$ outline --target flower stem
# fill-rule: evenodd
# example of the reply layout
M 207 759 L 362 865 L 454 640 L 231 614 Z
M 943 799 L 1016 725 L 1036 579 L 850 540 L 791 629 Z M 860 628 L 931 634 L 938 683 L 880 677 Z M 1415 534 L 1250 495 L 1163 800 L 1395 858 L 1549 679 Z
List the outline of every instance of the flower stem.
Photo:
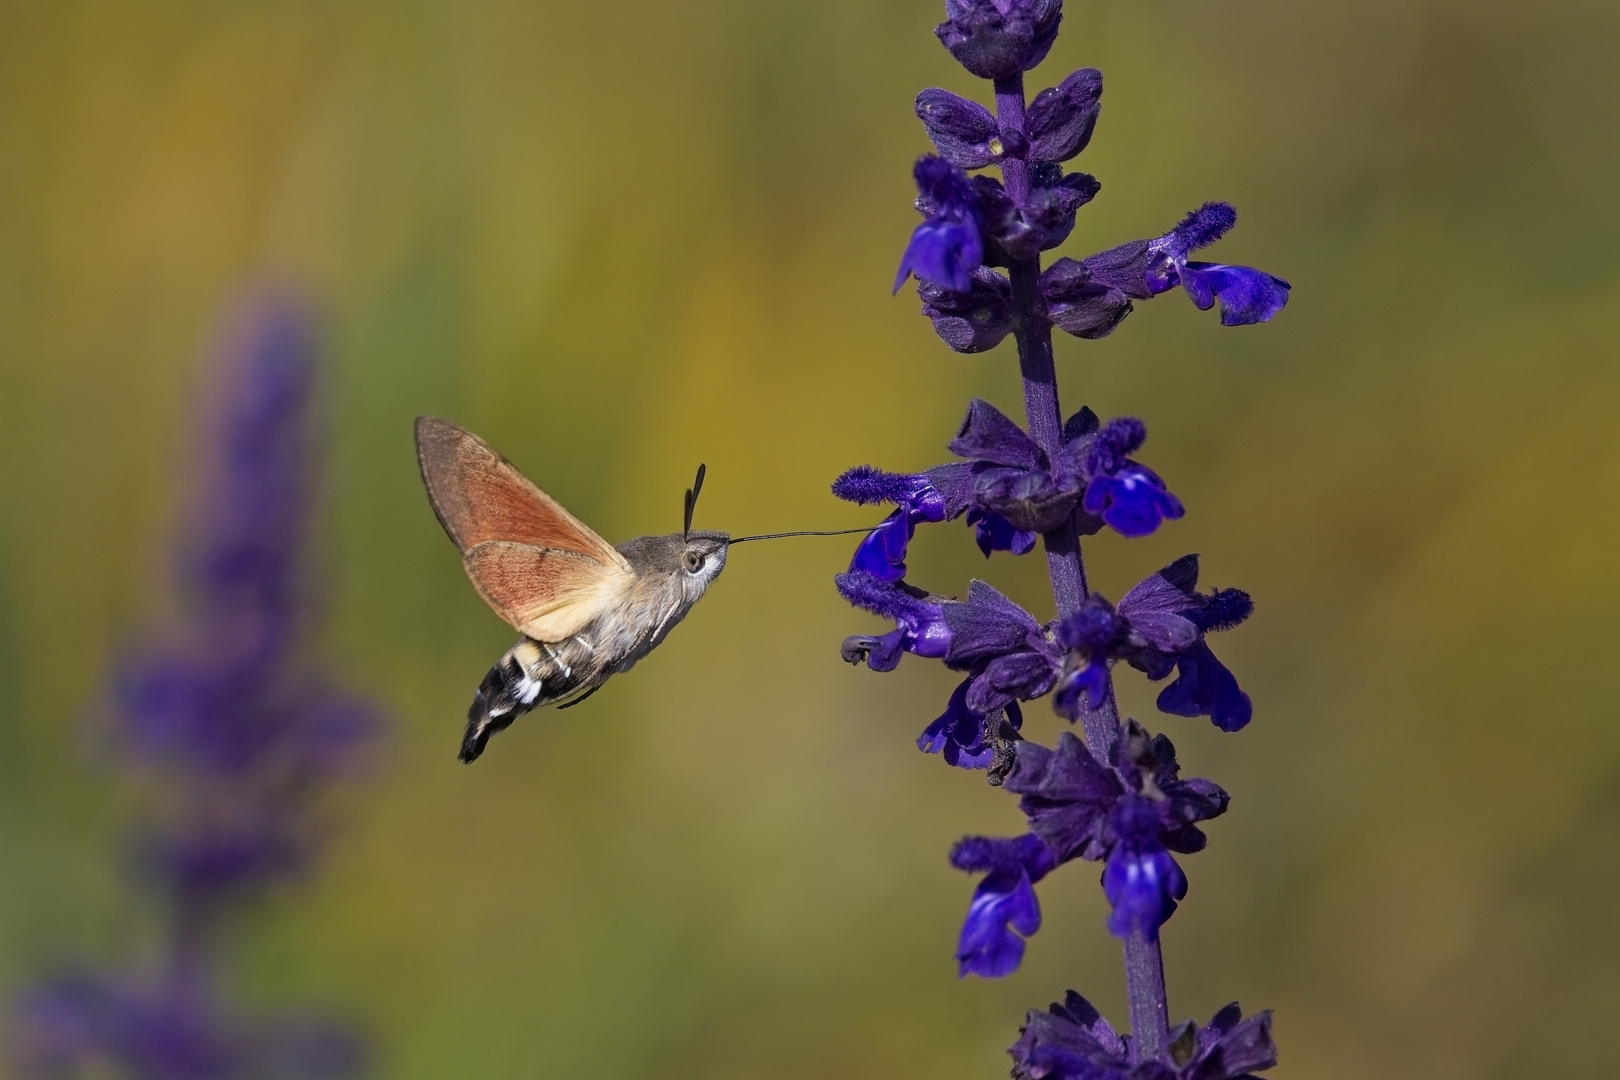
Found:
M 1008 266 L 1015 317 L 1015 329 L 1029 433 L 1051 461 L 1063 445 L 1063 425 L 1054 364 L 1051 329 L 1039 292 L 1039 257 Z M 1137 1061 L 1160 1060 L 1168 1039 L 1168 1011 L 1160 946 L 1138 931 L 1123 942 L 1134 1056 Z M 1060 619 L 1079 609 L 1088 589 L 1077 529 L 1073 516 L 1061 527 L 1043 535 L 1057 615 Z M 1110 677 L 1107 699 L 1101 709 L 1082 708 L 1082 720 L 1089 749 L 1101 761 L 1112 762 L 1120 725 Z M 997 116 L 1004 143 L 1010 143 L 1006 133 L 1023 133 L 1025 105 L 1023 79 L 1021 74 L 994 81 Z M 1025 206 L 1031 190 L 1028 162 L 1009 154 L 1000 161 L 1006 193 L 1017 206 Z

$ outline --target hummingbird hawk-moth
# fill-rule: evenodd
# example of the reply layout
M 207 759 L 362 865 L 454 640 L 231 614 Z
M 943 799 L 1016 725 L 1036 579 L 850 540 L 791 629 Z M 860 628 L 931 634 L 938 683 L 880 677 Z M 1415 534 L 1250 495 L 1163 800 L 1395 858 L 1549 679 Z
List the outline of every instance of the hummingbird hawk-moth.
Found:
M 441 525 L 462 554 L 464 567 L 476 590 L 496 614 L 524 636 L 485 674 L 469 710 L 459 758 L 469 763 L 481 756 L 489 738 L 528 711 L 552 704 L 564 709 L 584 700 L 614 674 L 626 671 L 660 644 L 723 571 L 731 544 L 790 535 L 835 535 L 840 533 L 783 533 L 732 539 L 726 532 L 691 530 L 692 515 L 706 472 L 700 464 L 693 487 L 686 492 L 684 528 L 680 533 L 638 537 L 614 547 L 582 523 L 476 435 L 446 420 L 421 415 L 414 426 L 418 459 L 428 498 Z

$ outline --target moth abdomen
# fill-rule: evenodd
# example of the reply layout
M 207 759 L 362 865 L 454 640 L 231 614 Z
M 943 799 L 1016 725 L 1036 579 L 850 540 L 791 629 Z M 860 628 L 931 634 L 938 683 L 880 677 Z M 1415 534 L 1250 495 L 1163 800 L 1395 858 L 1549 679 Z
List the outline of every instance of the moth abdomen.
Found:
M 467 725 L 459 754 L 461 762 L 469 763 L 478 758 L 492 735 L 506 728 L 517 718 L 549 698 L 554 700 L 565 688 L 559 684 L 568 680 L 568 675 L 552 659 L 540 644 L 526 638 L 511 649 L 486 673 L 468 710 Z

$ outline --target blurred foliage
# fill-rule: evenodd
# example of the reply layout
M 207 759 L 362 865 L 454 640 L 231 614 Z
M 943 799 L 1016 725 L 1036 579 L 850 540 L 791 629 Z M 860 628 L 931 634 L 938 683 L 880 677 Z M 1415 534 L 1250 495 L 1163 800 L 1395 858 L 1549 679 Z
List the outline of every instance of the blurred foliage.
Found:
M 328 873 L 266 911 L 242 977 L 259 998 L 338 1001 L 371 1018 L 391 1076 L 774 1077 L 1000 1076 L 1022 1013 L 1074 986 L 1123 1019 L 1120 966 L 1088 868 L 1072 866 L 1041 886 L 1047 919 L 1021 972 L 1004 982 L 956 981 L 950 950 L 972 883 L 944 862 L 957 835 L 1017 829 L 1014 801 L 912 749 L 953 680 L 915 659 L 885 678 L 838 663 L 837 641 L 868 623 L 829 587 L 849 545 L 813 538 L 747 548 L 668 644 L 581 709 L 526 718 L 471 769 L 453 761 L 465 702 L 511 636 L 469 589 L 420 492 L 408 435 L 415 412 L 443 413 L 481 432 L 608 538 L 674 529 L 693 464 L 711 468 L 699 524 L 745 531 L 861 524 L 825 487 L 847 464 L 932 465 L 971 394 L 1019 407 L 1012 346 L 972 359 L 951 354 L 888 282 L 912 220 L 908 164 L 926 145 L 909 103 L 928 84 L 983 94 L 931 39 L 938 0 L 624 3 L 266 0 L 0 2 L 0 700 L 9 749 L 0 759 L 0 984 L 14 985 L 63 958 L 141 948 L 112 853 L 136 795 L 114 785 L 82 723 L 110 661 L 163 592 L 165 547 L 217 308 L 246 279 L 291 280 L 323 300 L 331 366 L 325 532 L 329 644 L 355 684 L 380 691 L 402 719 L 381 783 L 351 797 Z M 1074 255 L 1163 230 L 1206 197 L 1235 201 L 1242 223 L 1212 255 L 1290 277 L 1294 302 L 1272 326 L 1226 331 L 1175 294 L 1144 306 L 1108 341 L 1058 343 L 1066 403 L 1148 420 L 1146 458 L 1188 503 L 1189 515 L 1146 542 L 1091 542 L 1093 582 L 1109 596 L 1183 551 L 1201 551 L 1209 583 L 1251 589 L 1259 615 L 1218 647 L 1256 700 L 1256 723 L 1238 737 L 1152 712 L 1150 689 L 1126 679 L 1126 704 L 1235 795 L 1207 853 L 1185 860 L 1193 891 L 1165 933 L 1173 1014 L 1206 1017 L 1227 999 L 1276 1009 L 1285 1077 L 1607 1076 L 1606 1021 L 1620 1002 L 1620 739 L 1610 683 L 1620 471 L 1616 242 L 1620 237 L 1620 8 L 1593 0 L 1374 0 L 1356 5 L 1077 0 L 1038 87 L 1085 63 L 1107 72 L 1103 119 L 1082 165 L 1105 184 L 1065 250 Z M 981 562 L 964 529 L 923 533 L 912 577 L 947 591 L 982 573 L 1038 609 L 1049 604 L 1038 559 Z M 1031 733 L 1050 741 L 1060 721 L 1035 708 Z

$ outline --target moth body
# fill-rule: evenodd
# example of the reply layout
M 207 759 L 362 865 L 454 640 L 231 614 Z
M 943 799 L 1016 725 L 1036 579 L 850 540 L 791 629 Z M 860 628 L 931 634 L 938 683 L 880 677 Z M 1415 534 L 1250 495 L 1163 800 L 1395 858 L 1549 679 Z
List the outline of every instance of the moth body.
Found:
M 724 568 L 729 537 L 716 531 L 640 537 L 616 547 L 635 570 L 635 577 L 618 600 L 576 633 L 551 643 L 524 636 L 486 674 L 469 709 L 460 757 L 465 763 L 477 759 L 490 737 L 533 708 L 575 703 L 596 690 L 612 675 L 626 672 L 661 643 L 673 627 L 679 623 Z
M 444 530 L 460 551 L 470 581 L 495 613 L 525 636 L 487 672 L 470 707 L 459 758 L 466 763 L 480 756 L 489 737 L 532 709 L 553 704 L 565 707 L 583 700 L 614 674 L 625 671 L 663 641 L 724 568 L 730 538 L 727 533 L 691 531 L 691 514 L 703 477 L 702 467 L 686 499 L 686 526 L 680 534 L 638 537 L 614 548 L 572 515 L 478 437 L 448 421 L 424 416 L 415 422 L 418 459 L 429 500 Z

